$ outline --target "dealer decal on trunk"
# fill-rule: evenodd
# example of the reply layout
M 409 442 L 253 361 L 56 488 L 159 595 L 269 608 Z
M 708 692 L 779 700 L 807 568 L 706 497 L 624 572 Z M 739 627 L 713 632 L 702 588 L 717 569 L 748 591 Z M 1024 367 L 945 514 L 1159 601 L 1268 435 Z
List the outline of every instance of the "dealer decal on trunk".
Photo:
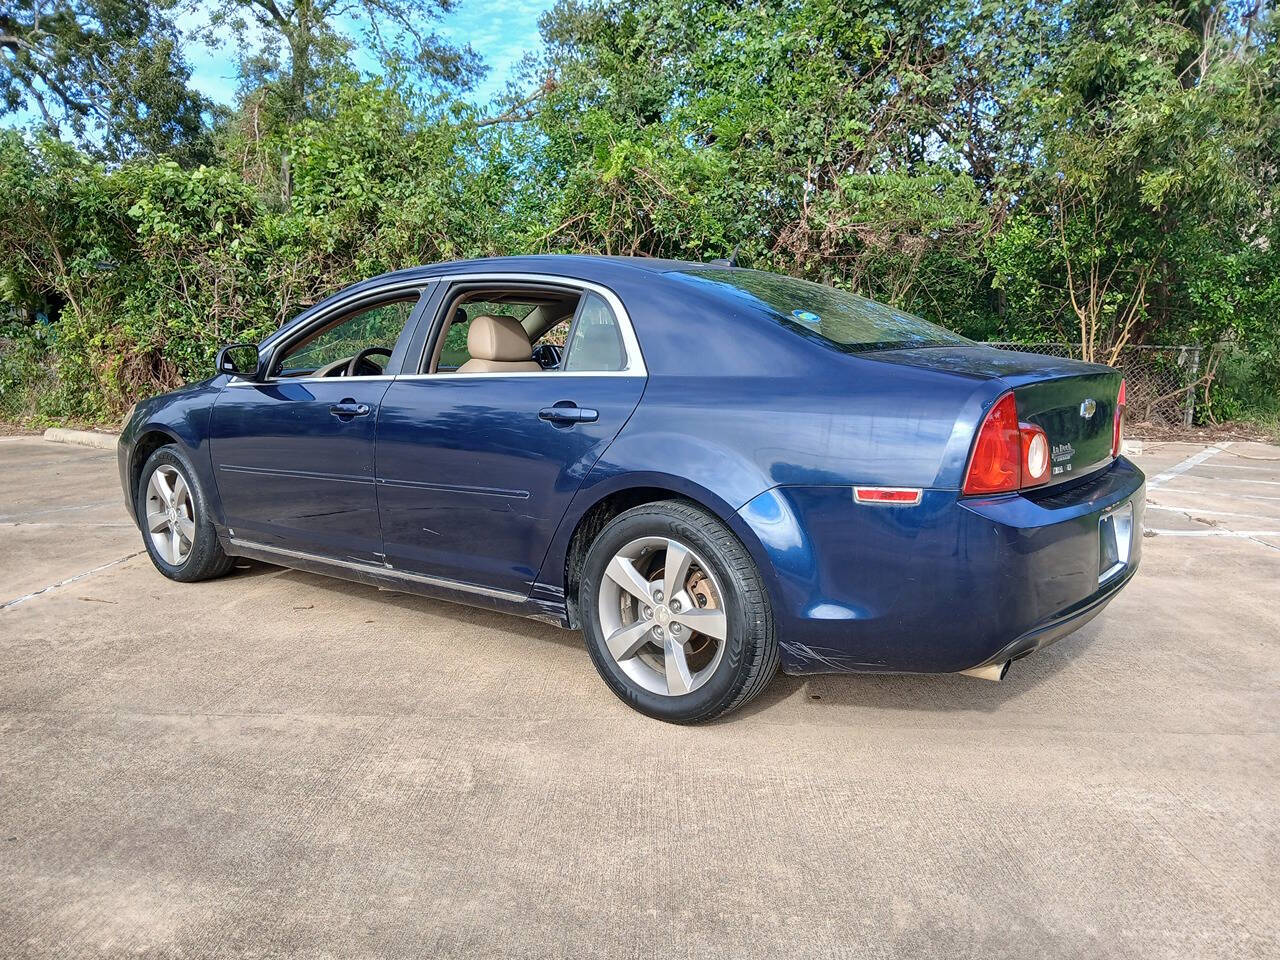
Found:
M 1071 460 L 1075 454 L 1075 447 L 1070 443 L 1054 444 L 1051 449 L 1051 460 L 1055 465 L 1052 470 L 1053 475 L 1057 475 L 1064 472 L 1070 472 L 1072 468 Z M 1057 465 L 1062 461 L 1068 461 L 1063 465 Z

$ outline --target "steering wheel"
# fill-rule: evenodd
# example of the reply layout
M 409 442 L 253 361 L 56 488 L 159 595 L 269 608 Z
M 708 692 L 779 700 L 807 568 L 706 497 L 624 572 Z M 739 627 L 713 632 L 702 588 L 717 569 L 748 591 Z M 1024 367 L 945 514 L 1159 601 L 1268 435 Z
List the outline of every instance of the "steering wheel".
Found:
M 538 363 L 543 369 L 554 369 L 558 367 L 562 359 L 563 351 L 562 347 L 553 343 L 545 342 L 537 345 L 532 352 L 532 359 Z
M 381 375 L 385 368 L 377 366 L 366 358 L 376 354 L 390 358 L 393 352 L 389 349 L 375 346 L 363 349 L 351 357 L 346 369 L 345 376 L 350 377 L 366 375 L 371 376 Z M 373 372 L 365 373 L 360 373 L 362 366 Z

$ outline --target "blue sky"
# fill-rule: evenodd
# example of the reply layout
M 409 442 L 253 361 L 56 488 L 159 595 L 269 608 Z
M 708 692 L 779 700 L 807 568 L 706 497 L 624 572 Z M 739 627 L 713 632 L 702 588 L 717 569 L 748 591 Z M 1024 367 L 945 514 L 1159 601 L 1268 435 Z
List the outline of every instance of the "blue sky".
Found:
M 484 59 L 491 70 L 472 97 L 478 103 L 484 103 L 500 92 L 511 77 L 513 68 L 528 51 L 542 49 L 538 30 L 538 20 L 544 12 L 553 6 L 553 0 L 462 0 L 458 7 L 441 23 L 440 32 L 458 44 L 469 43 Z
M 469 98 L 479 105 L 487 104 L 512 79 L 513 69 L 526 52 L 542 48 L 537 25 L 539 17 L 553 5 L 554 0 L 461 0 L 452 12 L 434 26 L 438 33 L 459 44 L 469 43 L 482 57 L 489 68 L 489 73 Z M 229 41 L 211 49 L 191 41 L 185 50 L 192 69 L 192 86 L 219 103 L 232 104 L 235 91 L 234 44 Z M 0 116 L 0 126 L 25 126 L 40 120 L 36 112 L 28 111 Z M 189 30 L 199 25 L 199 15 L 181 18 L 178 23 Z
M 553 5 L 553 0 L 461 0 L 452 12 L 434 26 L 439 33 L 459 45 L 469 43 L 482 57 L 490 69 L 486 77 L 469 98 L 483 105 L 501 91 L 512 75 L 513 69 L 526 52 L 542 48 L 537 26 L 539 17 Z M 192 86 L 217 102 L 230 104 L 234 98 L 235 84 L 234 49 L 232 44 L 224 43 L 221 47 L 210 49 L 195 44 L 188 48 L 188 60 L 193 69 Z

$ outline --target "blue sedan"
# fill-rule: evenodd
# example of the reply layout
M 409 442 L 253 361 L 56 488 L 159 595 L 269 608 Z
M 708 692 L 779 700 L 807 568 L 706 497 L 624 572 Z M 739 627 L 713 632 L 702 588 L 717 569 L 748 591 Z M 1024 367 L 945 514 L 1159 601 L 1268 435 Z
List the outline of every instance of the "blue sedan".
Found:
M 213 378 L 137 404 L 120 435 L 119 468 L 126 499 L 157 570 L 176 581 L 195 581 L 226 574 L 238 556 L 542 619 L 583 631 L 595 668 L 620 699 L 646 714 L 676 723 L 712 720 L 748 702 L 780 668 L 791 674 L 856 671 L 957 672 L 998 681 L 1012 662 L 1076 629 L 1099 612 L 1134 575 L 1139 559 L 1144 477 L 1120 452 L 1125 383 L 1111 367 L 990 349 L 906 313 L 824 286 L 765 272 L 687 262 L 550 255 L 462 262 L 398 271 L 355 285 L 306 310 L 262 342 L 224 347 Z

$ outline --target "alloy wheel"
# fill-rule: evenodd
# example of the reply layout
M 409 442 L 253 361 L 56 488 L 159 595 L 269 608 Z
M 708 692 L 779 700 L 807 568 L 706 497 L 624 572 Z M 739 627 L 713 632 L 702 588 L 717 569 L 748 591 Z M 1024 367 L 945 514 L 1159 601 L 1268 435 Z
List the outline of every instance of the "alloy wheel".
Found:
M 146 531 L 151 543 L 159 555 L 172 566 L 181 566 L 187 559 L 194 543 L 195 531 L 195 507 L 189 486 L 179 471 L 171 465 L 161 464 L 152 473 L 147 487 L 146 510 Z
M 669 537 L 643 537 L 625 544 L 609 561 L 598 594 L 598 611 L 607 649 L 618 666 L 632 681 L 652 693 L 678 697 L 698 689 L 710 679 L 722 659 L 727 640 L 728 620 L 724 592 L 711 566 L 689 546 Z

